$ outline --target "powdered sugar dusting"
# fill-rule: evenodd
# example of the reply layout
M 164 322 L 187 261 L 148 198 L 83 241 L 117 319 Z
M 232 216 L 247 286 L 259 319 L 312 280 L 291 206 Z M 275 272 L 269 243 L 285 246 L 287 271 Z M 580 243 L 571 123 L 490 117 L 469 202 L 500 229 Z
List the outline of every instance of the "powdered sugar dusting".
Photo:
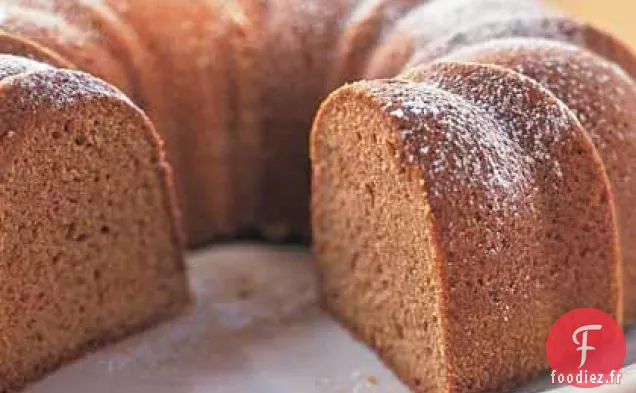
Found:
M 33 71 L 4 80 L 4 83 L 10 84 L 14 88 L 21 89 L 20 103 L 21 107 L 35 109 L 42 108 L 60 108 L 73 105 L 80 101 L 108 97 L 123 101 L 133 105 L 123 94 L 113 87 L 87 74 L 80 72 L 51 69 Z
M 468 47 L 453 54 L 451 58 L 501 65 L 533 78 L 557 96 L 576 116 L 594 143 L 604 164 L 615 194 L 615 200 L 620 228 L 624 228 L 620 233 L 623 243 L 629 245 L 632 241 L 632 228 L 636 228 L 636 216 L 632 214 L 634 195 L 636 188 L 636 164 L 634 160 L 636 153 L 636 83 L 622 68 L 584 49 L 570 44 L 548 40 L 514 38 L 491 41 L 487 43 Z M 636 255 L 628 245 L 623 250 L 623 257 L 628 261 L 636 261 Z M 621 59 L 628 66 L 636 61 L 634 57 Z
M 498 196 L 492 198 L 497 204 L 492 209 L 506 211 L 510 214 L 527 190 L 528 165 L 523 160 L 520 148 L 509 139 L 505 131 L 492 118 L 486 111 L 469 103 L 458 96 L 427 86 L 410 84 L 407 89 L 402 89 L 388 96 L 382 84 L 373 92 L 384 98 L 384 110 L 402 124 L 399 134 L 405 147 L 403 154 L 407 163 L 421 166 L 426 178 L 428 192 L 433 196 L 444 199 L 456 197 L 467 190 L 480 188 L 487 193 L 493 193 Z
M 610 136 L 623 140 L 633 132 L 620 128 L 621 123 L 631 123 L 632 116 L 625 112 L 633 100 L 636 84 L 619 66 L 576 46 L 564 42 L 540 39 L 510 38 L 490 41 L 485 43 L 466 47 L 449 55 L 448 59 L 467 60 L 501 65 L 532 78 L 552 92 L 576 115 L 594 141 L 596 146 L 602 151 L 608 148 L 606 139 Z M 608 128 L 608 124 L 604 124 L 608 118 L 627 120 Z
M 235 0 L 209 0 L 213 3 L 216 3 L 215 7 L 220 7 L 224 10 L 225 14 L 231 18 L 237 25 L 244 25 L 249 24 L 249 20 L 243 9 L 241 7 Z
M 460 209 L 465 205 L 472 206 L 476 210 L 465 212 L 467 218 L 462 217 L 452 222 L 444 229 L 450 239 L 482 236 L 472 231 L 488 229 L 493 232 L 487 237 L 489 244 L 475 258 L 482 258 L 487 254 L 497 255 L 511 239 L 499 239 L 497 233 L 508 233 L 520 217 L 542 227 L 544 220 L 561 220 L 569 215 L 568 210 L 582 199 L 580 192 L 588 193 L 597 186 L 603 192 L 603 169 L 593 157 L 593 149 L 584 138 L 584 131 L 567 107 L 535 82 L 516 73 L 500 68 L 469 63 L 442 63 L 434 64 L 411 75 L 412 79 L 443 90 L 459 97 L 479 109 L 467 120 L 477 125 L 482 134 L 474 131 L 479 140 L 471 143 L 478 153 L 467 153 L 471 156 L 480 155 L 489 165 L 484 168 L 490 174 L 480 174 L 457 164 L 452 164 L 484 184 L 480 185 L 466 181 L 460 184 L 460 192 L 448 193 L 447 189 L 438 208 L 445 212 L 447 208 Z M 465 150 L 449 149 L 454 161 L 459 161 L 468 155 Z M 445 116 L 454 120 L 462 110 L 444 111 Z M 440 165 L 439 174 L 449 170 L 448 158 Z M 485 147 L 485 141 L 497 137 L 494 149 Z M 473 194 L 482 187 L 475 202 L 462 195 Z M 552 242 L 549 230 L 539 242 Z M 449 207 L 452 199 L 461 199 L 459 206 Z M 436 172 L 437 163 L 433 159 L 429 171 Z M 429 182 L 447 182 L 436 175 Z M 476 223 L 465 222 L 474 216 L 480 217 Z M 578 247 L 582 245 L 559 243 L 564 247 Z M 523 238 L 518 242 L 527 242 L 533 239 Z M 572 184 L 579 182 L 583 184 L 573 188 Z M 460 178 L 455 176 L 452 181 L 456 182 Z M 556 232 L 564 228 L 556 226 Z M 482 123 L 489 118 L 490 124 Z M 558 202 L 553 198 L 559 196 Z
M 433 0 L 422 4 L 409 12 L 401 19 L 396 22 L 391 32 L 384 41 L 375 51 L 366 68 L 364 75 L 369 77 L 376 78 L 390 77 L 400 72 L 413 56 L 420 51 L 427 53 L 426 47 L 437 40 L 450 34 L 460 28 L 478 27 L 496 21 L 501 21 L 522 16 L 525 18 L 552 15 L 555 11 L 541 2 L 534 0 L 482 0 L 478 1 L 468 0 Z
M 569 110 L 560 102 L 543 93 L 539 93 L 538 87 L 530 80 L 517 75 L 488 67 L 466 66 L 450 63 L 440 63 L 431 68 L 431 71 L 426 73 L 427 82 L 453 92 L 467 98 L 505 124 L 509 137 L 523 148 L 527 157 L 536 165 L 540 165 L 543 171 L 548 170 L 558 175 L 561 171 L 557 158 L 552 156 L 552 151 L 558 150 L 560 145 L 569 142 L 573 136 L 573 119 L 569 114 Z
M 83 0 L 79 1 L 57 0 L 16 0 L 14 6 L 19 12 L 32 13 L 38 14 L 41 18 L 48 14 L 51 17 L 61 20 L 66 25 L 71 26 L 79 31 L 84 35 L 92 36 L 92 39 L 99 39 L 99 32 L 93 30 L 91 7 L 98 3 L 98 0 Z
M 21 74 L 28 72 L 50 70 L 53 68 L 45 64 L 25 58 L 11 55 L 0 54 L 0 82 L 6 78 Z
M 362 0 L 359 4 L 353 11 L 350 18 L 347 21 L 348 28 L 353 30 L 361 28 L 360 26 L 368 23 L 372 20 L 376 21 L 376 25 L 377 33 L 373 35 L 381 39 L 384 38 L 394 25 L 396 21 L 403 17 L 414 7 L 424 3 L 426 0 Z
M 397 157 L 409 179 L 416 182 L 420 175 L 420 184 L 427 197 L 444 254 L 443 259 L 450 272 L 461 271 L 471 276 L 474 268 L 476 275 L 510 258 L 510 244 L 517 243 L 511 228 L 517 228 L 534 218 L 537 195 L 533 178 L 533 163 L 529 161 L 523 147 L 510 137 L 508 127 L 487 109 L 460 96 L 436 87 L 435 83 L 423 84 L 397 80 L 364 83 L 379 100 L 384 111 L 399 127 Z M 514 321 L 515 313 L 507 313 L 504 303 L 494 305 L 501 308 L 501 316 Z M 469 246 L 469 251 L 460 251 L 462 246 Z M 458 277 L 453 272 L 448 277 Z M 397 181 L 405 181 L 401 176 Z

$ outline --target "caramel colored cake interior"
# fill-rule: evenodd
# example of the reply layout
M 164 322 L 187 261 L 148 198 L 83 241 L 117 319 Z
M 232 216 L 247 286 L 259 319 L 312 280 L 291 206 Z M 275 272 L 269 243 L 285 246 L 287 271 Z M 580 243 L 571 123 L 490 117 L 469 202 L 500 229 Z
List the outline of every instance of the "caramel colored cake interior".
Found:
M 0 130 L 0 162 L 3 166 L 0 182 L 0 215 L 3 224 L 0 230 L 0 274 L 4 277 L 0 291 L 0 333 L 0 391 L 12 390 L 90 349 L 129 334 L 170 316 L 181 310 L 188 298 L 182 263 L 181 236 L 174 222 L 176 217 L 168 181 L 168 171 L 155 134 L 144 116 L 126 101 L 115 97 L 105 85 L 94 84 L 89 76 L 51 69 L 26 62 L 33 72 L 15 76 L 0 83 L 0 110 L 3 120 Z M 53 85 L 81 92 L 85 96 L 66 96 L 46 90 Z M 25 99 L 26 88 L 35 88 L 39 96 L 30 101 Z
M 430 207 L 418 181 L 405 181 L 418 175 L 402 169 L 396 162 L 395 134 L 390 132 L 394 127 L 386 117 L 374 108 L 375 103 L 339 97 L 338 102 L 332 104 L 335 109 L 326 113 L 319 121 L 325 128 L 316 133 L 314 157 L 319 159 L 314 175 L 317 179 L 315 232 L 323 277 L 326 306 L 334 311 L 363 340 L 378 350 L 386 361 L 409 385 L 423 391 L 444 387 L 447 383 L 445 350 L 442 344 L 444 316 L 442 312 L 441 288 L 436 255 L 431 237 Z M 392 179 L 405 179 L 398 183 Z

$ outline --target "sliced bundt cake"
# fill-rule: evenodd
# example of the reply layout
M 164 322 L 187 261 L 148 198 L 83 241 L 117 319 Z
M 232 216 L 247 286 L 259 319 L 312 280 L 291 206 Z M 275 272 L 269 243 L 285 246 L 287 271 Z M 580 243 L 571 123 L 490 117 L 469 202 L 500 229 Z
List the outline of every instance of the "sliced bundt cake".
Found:
M 418 392 L 491 392 L 529 380 L 546 367 L 545 340 L 550 327 L 562 314 L 579 307 L 596 307 L 622 320 L 619 250 L 612 195 L 604 167 L 594 145 L 572 112 L 547 90 L 533 80 L 503 68 L 471 63 L 445 62 L 424 67 L 407 79 L 356 83 L 334 92 L 320 108 L 312 133 L 314 247 L 318 256 L 326 305 L 359 337 L 372 346 L 406 384 Z
M 0 54 L 0 163 L 2 167 L 0 179 L 0 274 L 3 278 L 0 288 L 0 391 L 13 390 L 89 349 L 119 338 L 174 314 L 183 307 L 188 298 L 182 260 L 182 241 L 171 186 L 171 174 L 164 158 L 159 140 L 147 118 L 117 90 L 86 74 L 62 70 L 22 58 Z
M 0 293 L 7 317 L 0 326 L 7 339 L 0 342 L 0 389 L 18 386 L 96 343 L 113 339 L 175 312 L 186 299 L 169 173 L 156 135 L 137 105 L 147 112 L 167 145 L 167 156 L 177 173 L 176 181 L 190 246 L 248 233 L 271 239 L 308 238 L 310 181 L 308 131 L 320 101 L 342 83 L 365 78 L 394 78 L 343 86 L 324 103 L 315 122 L 312 140 L 314 232 L 327 305 L 359 336 L 379 351 L 385 361 L 416 391 L 485 392 L 529 379 L 545 366 L 543 347 L 547 327 L 559 316 L 574 307 L 597 307 L 623 320 L 621 288 L 624 284 L 627 322 L 636 318 L 636 247 L 630 244 L 636 221 L 631 213 L 636 97 L 636 61 L 630 50 L 611 36 L 533 0 L 0 0 L 0 52 L 23 57 L 0 56 L 0 143 L 5 143 L 0 210 L 6 226 L 1 243 L 7 280 Z M 128 95 L 131 100 L 89 75 L 102 78 Z

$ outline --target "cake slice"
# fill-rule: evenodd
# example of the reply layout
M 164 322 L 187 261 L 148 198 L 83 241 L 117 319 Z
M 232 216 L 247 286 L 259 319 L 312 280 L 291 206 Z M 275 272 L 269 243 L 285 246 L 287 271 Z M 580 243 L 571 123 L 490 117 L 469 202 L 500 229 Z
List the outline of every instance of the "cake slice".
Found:
M 362 82 L 344 87 L 332 94 L 321 107 L 312 132 L 311 156 L 313 172 L 312 206 L 314 245 L 319 265 L 325 304 L 354 334 L 375 349 L 387 365 L 415 392 L 477 393 L 497 391 L 529 380 L 546 368 L 545 339 L 552 324 L 565 312 L 581 307 L 594 307 L 622 321 L 620 267 L 616 219 L 608 179 L 598 153 L 572 112 L 536 81 L 500 67 L 447 61 L 422 68 L 411 79 Z
M 0 216 L 3 224 L 0 228 L 0 384 L 0 392 L 13 390 L 91 349 L 139 330 L 175 314 L 186 304 L 188 297 L 181 250 L 182 243 L 172 191 L 170 171 L 165 161 L 160 141 L 146 117 L 117 90 L 86 74 L 58 69 L 27 59 L 2 54 L 0 63 Z

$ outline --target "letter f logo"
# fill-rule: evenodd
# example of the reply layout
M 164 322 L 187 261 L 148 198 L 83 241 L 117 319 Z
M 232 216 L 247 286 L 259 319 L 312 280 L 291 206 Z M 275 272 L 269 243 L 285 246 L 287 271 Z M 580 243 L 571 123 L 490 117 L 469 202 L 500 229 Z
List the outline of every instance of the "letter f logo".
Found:
M 596 387 L 609 382 L 604 379 L 592 382 L 591 374 L 611 376 L 612 369 L 616 374 L 623 366 L 626 355 L 626 344 L 623 329 L 612 316 L 600 310 L 592 308 L 580 308 L 569 311 L 556 320 L 549 332 L 546 339 L 546 357 L 550 366 L 556 373 L 555 383 L 565 383 L 578 387 Z M 569 375 L 573 375 L 573 382 L 568 381 Z M 559 381 L 559 375 L 564 381 Z
M 597 348 L 587 345 L 588 339 L 588 331 L 593 330 L 601 330 L 603 325 L 585 325 L 587 326 L 582 326 L 575 330 L 572 336 L 572 341 L 576 344 L 581 346 L 577 348 L 577 351 L 581 351 L 581 362 L 578 368 L 581 368 L 585 364 L 588 350 L 594 350 Z M 578 334 L 582 332 L 582 339 L 580 343 L 577 338 Z

